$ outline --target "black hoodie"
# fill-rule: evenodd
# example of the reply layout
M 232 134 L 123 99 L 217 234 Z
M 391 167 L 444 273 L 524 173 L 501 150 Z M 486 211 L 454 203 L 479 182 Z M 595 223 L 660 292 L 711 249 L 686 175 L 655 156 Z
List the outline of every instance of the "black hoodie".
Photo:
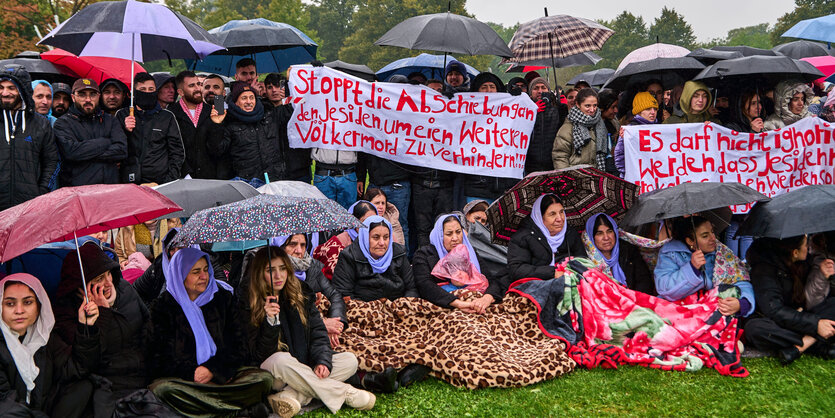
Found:
M 67 113 L 57 120 L 54 125 L 55 137 L 62 160 L 62 167 L 60 178 L 62 186 L 76 186 L 94 184 L 119 184 L 119 165 L 128 157 L 126 135 L 117 119 L 97 108 L 93 114 L 87 115 L 75 105 L 71 105 Z

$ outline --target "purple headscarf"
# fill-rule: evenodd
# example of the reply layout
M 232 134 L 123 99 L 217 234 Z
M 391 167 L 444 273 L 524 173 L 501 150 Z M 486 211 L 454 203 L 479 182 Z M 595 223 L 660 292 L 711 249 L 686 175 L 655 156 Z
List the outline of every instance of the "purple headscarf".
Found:
M 374 208 L 375 214 L 380 215 L 377 211 L 376 206 L 371 203 L 371 202 L 364 200 L 359 200 L 353 204 L 348 208 L 348 212 L 352 214 L 353 215 L 354 208 L 359 204 L 362 203 L 367 203 L 369 204 Z M 357 230 L 353 229 L 349 229 L 346 231 L 349 235 L 353 242 L 357 239 L 358 234 Z
M 272 238 L 270 242 L 270 246 L 283 247 L 290 238 L 291 236 L 296 235 L 305 235 L 303 234 L 295 234 L 291 235 L 284 235 L 277 237 Z M 305 281 L 306 277 L 306 271 L 294 271 L 294 273 L 299 280 Z M 307 239 L 306 234 L 304 239 Z
M 603 213 L 593 215 L 587 222 L 585 230 L 588 237 L 594 247 L 599 252 L 615 278 L 618 282 L 625 286 L 627 286 L 625 274 L 619 263 L 619 230 L 616 221 L 608 215 Z M 595 226 L 596 219 L 601 216 L 605 216 L 611 224 L 615 237 L 615 243 L 610 258 L 606 258 L 602 251 L 597 246 L 594 239 L 595 231 Z
M 370 224 L 382 222 L 388 227 L 391 235 L 392 226 L 385 218 L 375 215 L 366 219 L 363 223 L 365 227 L 360 229 L 358 236 L 359 245 L 362 252 L 370 264 L 374 273 L 383 273 L 389 269 L 393 256 L 393 241 L 390 235 L 387 250 L 383 256 L 376 260 L 370 253 Z
M 438 254 L 439 258 L 443 259 L 449 252 L 446 249 L 443 244 L 443 227 L 444 221 L 450 217 L 454 217 L 463 228 L 463 224 L 458 216 L 454 214 L 441 215 L 437 220 L 430 234 L 430 242 L 435 248 Z M 466 246 L 468 250 L 470 261 L 480 273 L 481 271 L 480 266 L 475 252 L 466 234 L 462 230 L 463 240 L 462 244 Z

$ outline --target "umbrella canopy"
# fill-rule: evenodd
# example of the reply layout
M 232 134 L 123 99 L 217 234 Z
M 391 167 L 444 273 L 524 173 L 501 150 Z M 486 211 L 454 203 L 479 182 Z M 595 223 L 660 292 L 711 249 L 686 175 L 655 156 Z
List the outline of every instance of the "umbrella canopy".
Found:
M 475 55 L 495 55 L 510 58 L 513 54 L 499 35 L 488 25 L 475 19 L 451 13 L 441 13 L 422 15 L 406 19 L 392 28 L 376 41 L 374 45 L 385 46 L 394 46 L 412 49 L 436 51 L 448 53 Z
M 287 180 L 289 181 L 275 181 L 258 188 L 257 191 L 262 194 L 277 196 L 287 196 L 308 198 L 317 199 L 328 199 L 317 187 L 305 182 Z
M 612 30 L 591 20 L 565 15 L 554 15 L 541 17 L 520 25 L 509 43 L 513 58 L 503 61 L 503 63 L 510 62 L 519 63 L 537 60 L 548 60 L 550 65 L 551 58 L 562 58 L 585 52 L 599 50 L 608 38 L 613 34 Z
M 415 57 L 406 58 L 395 61 L 385 66 L 376 73 L 378 79 L 384 81 L 393 75 L 397 74 L 407 76 L 411 73 L 416 72 L 420 72 L 428 79 L 444 79 L 445 61 L 455 60 L 454 56 L 434 55 L 423 53 Z M 464 63 L 469 78 L 472 79 L 479 74 L 478 70 Z
M 175 239 L 178 245 L 184 246 L 201 243 L 253 240 L 266 240 L 276 236 L 313 232 L 342 230 L 362 227 L 361 223 L 336 202 L 328 199 L 315 199 L 296 197 L 261 195 L 226 205 L 207 209 L 195 213 L 181 229 Z
M 782 44 L 771 49 L 778 53 L 796 59 L 800 59 L 812 57 L 827 56 L 831 56 L 835 54 L 835 50 L 832 49 L 823 44 L 804 40 L 800 40 Z
M 113 185 L 95 185 L 61 188 L 0 212 L 0 262 L 4 262 L 48 242 L 65 241 L 75 237 L 141 223 L 181 210 L 180 206 L 156 191 L 147 187 L 130 184 L 115 184 Z
M 121 81 L 127 85 L 131 83 L 132 75 L 146 71 L 143 67 L 128 60 L 118 58 L 96 57 L 79 57 L 69 52 L 59 48 L 54 49 L 41 54 L 43 59 L 66 68 L 70 73 L 79 78 L 90 78 L 100 84 L 105 80 L 109 78 L 115 78 Z
M 660 80 L 664 88 L 669 89 L 678 84 L 682 84 L 703 70 L 705 66 L 695 58 L 689 57 L 678 57 L 676 58 L 658 58 L 642 61 L 633 62 L 616 71 L 604 87 L 622 90 L 632 84 L 645 82 L 651 79 Z
M 835 42 L 835 14 L 804 20 L 799 22 L 780 36 L 784 37 L 813 40 L 827 42 Z
M 42 79 L 51 82 L 60 82 L 71 83 L 74 74 L 71 70 L 63 66 L 56 65 L 46 60 L 42 59 L 36 54 L 35 58 L 17 56 L 10 59 L 0 60 L 0 68 L 5 68 L 20 67 L 26 70 L 30 75 L 33 80 Z
M 831 231 L 835 230 L 835 219 L 830 215 L 835 204 L 835 185 L 810 185 L 776 196 L 767 202 L 755 205 L 736 235 L 747 235 L 759 237 L 769 237 L 781 239 L 800 235 Z
M 717 51 L 740 52 L 744 57 L 755 56 L 778 56 L 783 55 L 778 52 L 768 49 L 764 49 L 747 46 L 716 46 L 710 49 Z
M 824 74 L 824 77 L 828 77 L 835 74 L 835 56 L 830 56 L 818 56 L 814 57 L 802 58 L 800 60 L 810 63 Z
M 702 81 L 709 85 L 714 86 L 727 82 L 740 82 L 755 83 L 765 85 L 772 85 L 788 78 L 799 79 L 805 82 L 810 82 L 823 77 L 823 73 L 808 62 L 797 60 L 784 56 L 749 56 L 730 60 L 721 61 L 706 68 L 702 72 L 695 76 L 693 80 Z
M 579 231 L 583 230 L 588 218 L 597 213 L 605 213 L 619 220 L 636 199 L 638 189 L 636 185 L 588 166 L 576 166 L 561 170 L 531 173 L 491 204 L 487 211 L 493 242 L 506 244 L 517 230 L 523 219 L 530 215 L 534 201 L 543 194 L 552 193 L 561 198 L 564 204 L 567 225 Z
M 616 70 L 620 70 L 629 64 L 635 62 L 645 61 L 658 58 L 674 58 L 683 57 L 690 53 L 690 50 L 679 46 L 661 43 L 657 43 L 636 49 L 625 56 L 618 66 Z
M 307 63 L 316 60 L 316 52 L 311 52 L 309 47 L 290 47 L 292 48 L 280 49 L 252 54 L 242 55 L 211 55 L 202 60 L 192 60 L 188 59 L 184 60 L 187 67 L 195 71 L 202 71 L 231 77 L 235 75 L 237 62 L 245 58 L 250 58 L 255 59 L 258 73 L 262 74 L 278 72 L 283 72 L 293 65 Z
M 610 79 L 615 72 L 615 69 L 604 68 L 579 74 L 567 82 L 568 85 L 576 85 L 580 81 L 585 81 L 592 86 L 602 86 Z
M 324 63 L 324 66 L 335 69 L 354 76 L 369 81 L 374 81 L 376 78 L 374 71 L 365 65 L 354 64 L 346 63 L 339 60 Z
M 702 48 L 698 48 L 687 54 L 686 57 L 692 57 L 707 65 L 713 64 L 718 61 L 743 57 L 742 53 L 738 51 L 722 51 Z
M 182 210 L 164 216 L 168 218 L 176 217 L 180 218 L 192 216 L 197 211 L 217 206 L 228 204 L 259 195 L 258 191 L 247 183 L 240 181 L 212 180 L 202 179 L 180 179 L 155 187 L 156 191 L 167 197 L 180 206 Z
M 770 199 L 766 196 L 747 186 L 737 183 L 702 182 L 683 183 L 673 187 L 658 189 L 638 196 L 637 203 L 631 207 L 624 218 L 622 223 L 624 227 L 635 227 L 644 224 L 730 206 L 747 204 L 753 202 L 762 202 Z
M 565 68 L 575 66 L 595 65 L 603 58 L 592 52 L 585 52 L 562 58 L 545 59 L 514 63 L 504 72 L 521 72 L 534 71 L 553 66 L 557 68 Z

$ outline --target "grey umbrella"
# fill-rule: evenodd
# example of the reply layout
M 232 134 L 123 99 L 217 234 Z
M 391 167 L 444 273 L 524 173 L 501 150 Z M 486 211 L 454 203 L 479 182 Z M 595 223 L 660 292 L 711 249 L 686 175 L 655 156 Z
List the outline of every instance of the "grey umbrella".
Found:
M 811 185 L 783 194 L 776 196 L 767 202 L 755 205 L 736 235 L 747 235 L 759 237 L 769 237 L 781 239 L 800 235 L 831 231 L 835 230 L 835 217 L 831 216 L 832 210 L 835 205 L 835 185 Z
M 694 58 L 707 65 L 712 64 L 718 61 L 743 57 L 742 53 L 738 51 L 723 51 L 701 48 L 699 48 L 692 51 L 685 56 Z
M 710 49 L 717 51 L 736 51 L 741 53 L 745 57 L 758 55 L 763 56 L 778 56 L 783 55 L 778 52 L 768 49 L 764 49 L 747 46 L 716 46 Z
M 826 45 L 816 42 L 804 40 L 799 40 L 797 41 L 789 42 L 774 47 L 772 50 L 786 56 L 797 59 L 819 56 L 835 55 L 835 49 L 832 49 Z
M 417 16 L 407 19 L 392 28 L 376 41 L 374 45 L 385 46 L 394 46 L 412 49 L 428 50 L 449 53 L 473 55 L 494 55 L 511 58 L 513 54 L 501 37 L 488 25 L 475 19 L 446 12 Z
M 547 67 L 554 66 L 557 68 L 565 68 L 575 66 L 595 65 L 603 58 L 592 52 L 584 52 L 562 58 L 546 59 L 542 59 L 520 62 L 513 62 L 509 68 L 504 72 L 525 72 L 524 69 L 530 66 L 538 66 Z
M 579 74 L 567 82 L 568 85 L 576 85 L 580 81 L 585 81 L 592 86 L 602 86 L 610 79 L 615 72 L 615 69 L 605 68 L 594 70 Z
M 365 65 L 353 64 L 348 63 L 338 60 L 324 63 L 324 66 L 335 69 L 368 81 L 374 81 L 376 78 L 375 72 Z
M 181 179 L 155 187 L 155 190 L 178 204 L 184 210 L 163 216 L 164 218 L 181 217 L 189 217 L 198 211 L 239 201 L 260 194 L 257 190 L 245 182 L 237 181 L 194 179 Z
M 712 87 L 722 84 L 737 83 L 742 82 L 764 86 L 773 85 L 780 81 L 791 78 L 810 82 L 824 76 L 822 72 L 806 61 L 796 60 L 786 56 L 749 56 L 728 60 L 720 61 L 706 68 L 692 79 L 704 82 Z
M 13 58 L 0 60 L 0 69 L 5 68 L 21 67 L 28 72 L 33 80 L 42 79 L 52 82 L 61 82 L 70 83 L 75 79 L 65 74 L 72 74 L 72 71 L 62 66 L 56 65 L 46 60 L 41 59 L 39 53 L 32 51 L 24 51 Z
M 637 83 L 645 82 L 651 79 L 660 80 L 664 88 L 668 89 L 678 84 L 682 84 L 700 72 L 705 66 L 693 57 L 677 57 L 673 58 L 658 58 L 630 63 L 613 74 L 611 78 L 603 87 L 619 90 L 623 90 L 628 86 Z

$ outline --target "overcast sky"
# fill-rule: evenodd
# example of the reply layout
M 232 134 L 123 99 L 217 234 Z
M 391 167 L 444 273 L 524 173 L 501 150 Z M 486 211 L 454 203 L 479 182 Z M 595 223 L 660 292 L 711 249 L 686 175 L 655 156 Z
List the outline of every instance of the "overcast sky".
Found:
M 730 29 L 765 23 L 773 24 L 782 15 L 794 9 L 794 0 L 694 0 L 684 1 L 642 0 L 635 1 L 613 0 L 575 0 L 571 1 L 519 0 L 468 0 L 466 6 L 467 10 L 479 20 L 499 23 L 505 26 L 511 26 L 518 22 L 525 22 L 544 15 L 544 7 L 548 7 L 549 15 L 565 14 L 594 20 L 599 19 L 611 20 L 627 8 L 632 14 L 642 16 L 648 26 L 659 16 L 661 9 L 665 6 L 674 8 L 691 25 L 698 40 L 702 41 L 725 36 Z

